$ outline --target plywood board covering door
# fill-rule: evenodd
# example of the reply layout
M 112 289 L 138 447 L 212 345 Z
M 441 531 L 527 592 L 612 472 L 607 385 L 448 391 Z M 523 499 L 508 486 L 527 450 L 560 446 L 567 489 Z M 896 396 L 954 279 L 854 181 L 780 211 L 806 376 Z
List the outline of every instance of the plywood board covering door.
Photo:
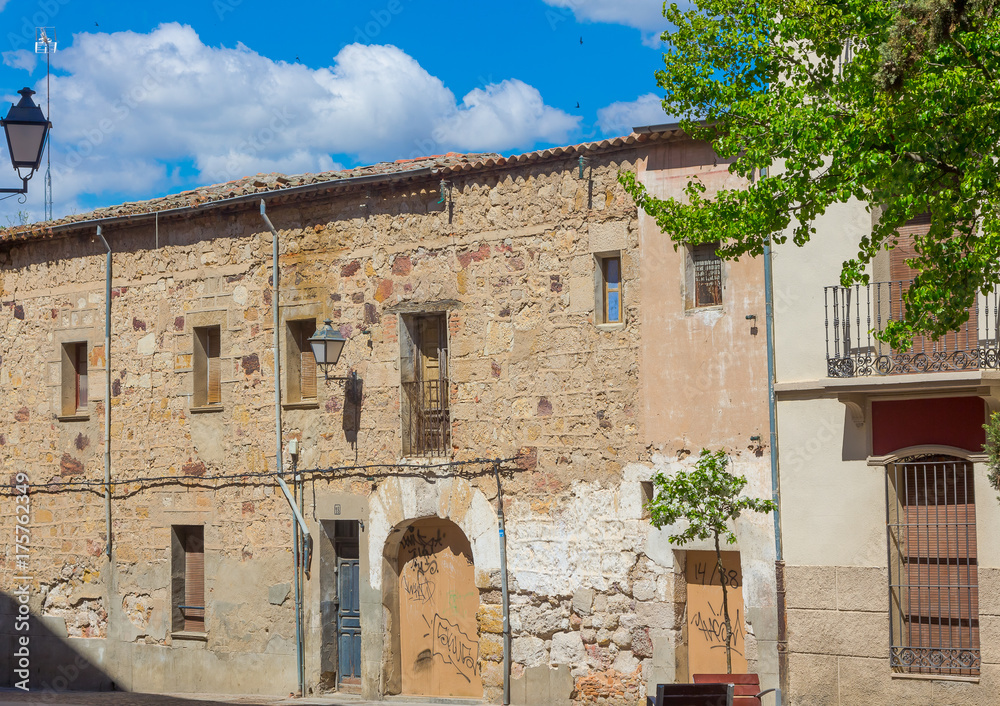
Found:
M 430 519 L 416 522 L 406 530 L 399 550 L 400 644 L 403 694 L 481 698 L 483 694 L 479 663 L 479 646 L 477 616 L 479 602 L 470 543 L 459 527 L 446 520 Z
M 731 627 L 733 632 L 731 660 L 733 674 L 746 673 L 747 669 L 745 650 L 744 605 L 742 591 L 742 576 L 739 552 L 722 552 L 723 570 L 719 571 L 715 552 L 691 551 L 687 553 L 686 568 L 687 590 L 687 633 L 689 670 L 690 674 L 711 674 L 726 673 L 726 634 L 722 582 L 726 583 L 727 597 Z

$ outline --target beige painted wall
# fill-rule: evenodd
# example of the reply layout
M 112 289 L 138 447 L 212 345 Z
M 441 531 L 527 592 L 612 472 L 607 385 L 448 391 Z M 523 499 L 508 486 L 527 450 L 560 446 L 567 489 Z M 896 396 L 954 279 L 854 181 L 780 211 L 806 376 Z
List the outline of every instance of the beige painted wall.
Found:
M 855 255 L 858 239 L 870 231 L 871 216 L 860 203 L 832 207 L 818 222 L 812 242 L 799 249 L 789 243 L 776 248 L 774 260 L 777 375 L 779 387 L 778 420 L 782 522 L 788 608 L 789 702 L 792 706 L 867 704 L 994 704 L 998 690 L 1000 627 L 996 614 L 1000 556 L 994 540 L 1000 530 L 1000 509 L 981 463 L 975 465 L 981 636 L 983 666 L 979 680 L 951 681 L 894 676 L 888 663 L 890 645 L 884 466 L 868 466 L 871 430 L 868 412 L 870 399 L 941 394 L 944 377 L 932 375 L 838 381 L 834 387 L 826 377 L 823 286 L 838 285 L 841 262 Z M 836 395 L 854 393 L 864 415 L 861 425 Z M 971 381 L 958 394 L 971 394 L 976 383 Z
M 723 306 L 685 311 L 685 249 L 674 250 L 674 244 L 649 215 L 640 214 L 641 274 L 643 285 L 643 338 L 641 352 L 647 443 L 670 454 L 685 448 L 696 454 L 703 447 L 749 450 L 759 446 L 749 437 L 759 435 L 765 444 L 768 433 L 766 355 L 762 261 L 747 258 L 723 264 Z M 715 164 L 714 155 L 703 145 L 688 143 L 653 146 L 639 166 L 640 179 L 654 196 L 681 198 L 688 180 L 696 176 L 707 186 L 709 195 L 719 188 L 738 188 L 744 180 L 729 174 L 727 163 Z M 745 318 L 756 314 L 756 323 Z

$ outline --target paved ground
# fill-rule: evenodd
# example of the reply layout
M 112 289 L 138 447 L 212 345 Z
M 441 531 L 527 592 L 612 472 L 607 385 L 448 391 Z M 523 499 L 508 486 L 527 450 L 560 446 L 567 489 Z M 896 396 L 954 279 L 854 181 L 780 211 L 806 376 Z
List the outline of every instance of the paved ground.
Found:
M 355 695 L 345 694 L 318 697 L 290 698 L 259 696 L 239 696 L 204 694 L 161 695 L 121 692 L 25 692 L 15 689 L 0 689 L 0 706 L 18 706 L 22 704 L 52 704 L 59 706 L 228 706 L 234 705 L 251 706 L 428 706 L 433 703 L 457 706 L 477 703 L 465 700 L 429 700 L 418 702 L 401 700 L 393 698 L 378 702 L 366 701 Z

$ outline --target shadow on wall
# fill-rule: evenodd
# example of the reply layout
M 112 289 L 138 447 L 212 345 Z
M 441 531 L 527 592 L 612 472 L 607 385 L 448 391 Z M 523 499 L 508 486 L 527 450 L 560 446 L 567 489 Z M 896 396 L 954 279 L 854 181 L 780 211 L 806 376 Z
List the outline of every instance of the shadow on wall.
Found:
M 135 694 L 111 691 L 117 688 L 111 677 L 82 653 L 106 654 L 106 640 L 102 638 L 65 638 L 49 627 L 50 623 L 33 613 L 29 615 L 27 632 L 17 630 L 20 605 L 18 587 L 14 586 L 12 592 L 0 592 L 0 705 L 26 703 L 76 704 L 79 698 L 66 692 L 99 691 L 104 693 L 86 702 L 125 706 L 136 703 Z M 211 706 L 231 703 L 162 695 L 143 695 L 142 703 L 147 706 Z M 262 706 L 273 703 L 273 699 L 255 702 L 243 699 L 239 702 L 245 706 Z M 22 670 L 22 659 L 27 662 L 27 675 Z M 26 649 L 21 643 L 21 637 L 28 637 Z M 29 687 L 27 692 L 18 685 Z
M 28 686 L 31 692 L 47 694 L 76 690 L 110 690 L 115 688 L 113 680 L 83 653 L 104 652 L 105 639 L 87 638 L 79 639 L 80 650 L 74 646 L 75 638 L 69 639 L 50 628 L 51 623 L 33 613 L 28 618 L 26 631 L 17 629 L 24 624 L 23 617 L 26 604 L 20 602 L 21 596 L 30 597 L 35 590 L 30 585 L 26 586 L 27 593 L 20 593 L 21 587 L 14 584 L 11 592 L 0 592 L 0 687 L 13 687 L 24 693 L 21 687 Z M 10 695 L 4 693 L 0 702 L 8 701 Z M 21 644 L 26 636 L 28 645 Z

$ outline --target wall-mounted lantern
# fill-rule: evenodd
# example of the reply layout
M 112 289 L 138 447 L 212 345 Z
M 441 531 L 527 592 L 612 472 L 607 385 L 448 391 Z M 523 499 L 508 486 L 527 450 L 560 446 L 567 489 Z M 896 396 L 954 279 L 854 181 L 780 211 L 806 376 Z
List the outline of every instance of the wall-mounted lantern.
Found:
M 324 372 L 325 379 L 329 380 L 328 369 L 338 363 L 346 340 L 339 330 L 333 329 L 331 320 L 327 319 L 322 328 L 317 330 L 308 340 L 313 352 L 316 364 L 322 368 Z
M 23 184 L 22 188 L 0 188 L 0 193 L 27 194 L 27 182 L 39 168 L 48 132 L 52 125 L 31 98 L 35 92 L 26 87 L 18 91 L 22 98 L 17 105 L 12 105 L 6 117 L 0 120 L 0 125 L 4 130 L 12 164 Z M 22 168 L 29 170 L 26 176 L 21 173 Z

